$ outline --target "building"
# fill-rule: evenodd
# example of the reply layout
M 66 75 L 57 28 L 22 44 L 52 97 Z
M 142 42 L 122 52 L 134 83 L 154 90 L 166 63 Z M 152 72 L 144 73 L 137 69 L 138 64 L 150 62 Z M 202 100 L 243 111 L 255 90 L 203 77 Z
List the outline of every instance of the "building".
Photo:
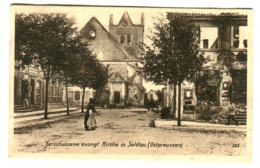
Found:
M 68 87 L 68 95 L 70 106 L 81 106 L 83 94 L 83 89 L 79 87 Z M 87 104 L 89 102 L 89 98 L 95 98 L 96 96 L 96 91 L 92 89 L 88 88 L 85 89 L 84 103 Z M 63 104 L 66 104 L 67 102 L 66 96 L 66 92 L 64 88 L 63 92 L 63 96 L 62 101 L 63 99 Z
M 15 61 L 14 82 L 14 102 L 15 110 L 22 109 L 20 108 L 24 106 L 24 101 L 25 97 L 28 98 L 29 102 L 29 107 L 33 108 L 31 107 L 43 108 L 44 102 L 44 98 L 45 82 L 43 72 L 40 68 L 37 68 L 32 65 L 23 65 L 22 66 L 21 61 Z M 48 95 L 49 103 L 52 104 L 60 104 L 62 103 L 62 99 L 63 81 L 58 79 L 52 78 L 49 83 L 49 91 Z
M 182 99 L 181 113 L 183 118 L 194 118 L 194 106 L 197 106 L 198 100 L 205 101 L 212 105 L 216 105 L 225 108 L 232 102 L 241 103 L 246 104 L 247 94 L 247 53 L 249 33 L 248 32 L 248 22 L 247 15 L 244 15 L 236 13 L 223 13 L 219 14 L 185 14 L 188 16 L 192 17 L 197 27 L 197 33 L 199 33 L 200 46 L 208 63 L 204 64 L 202 71 L 198 73 L 198 83 L 192 83 L 185 81 L 182 85 L 182 94 L 181 101 Z M 170 107 L 172 103 L 173 91 L 173 86 L 169 86 L 163 90 L 164 96 L 164 106 Z M 178 88 L 177 93 L 178 95 Z
M 138 74 L 135 70 L 135 68 L 137 65 L 137 58 L 139 57 L 139 53 L 138 44 L 143 41 L 144 25 L 144 14 L 141 15 L 141 24 L 133 24 L 130 17 L 127 12 L 125 12 L 117 25 L 113 23 L 113 15 L 110 16 L 109 31 L 104 28 L 97 18 L 92 17 L 81 30 L 79 35 L 83 41 L 87 41 L 90 45 L 90 48 L 97 57 L 104 65 L 109 66 L 109 76 L 108 83 L 105 89 L 101 90 L 97 99 L 101 106 L 105 106 L 110 104 L 114 104 L 120 106 L 144 106 L 144 97 L 145 89 L 142 84 L 144 80 Z
M 157 95 L 156 91 L 152 90 L 150 90 L 147 94 L 147 100 L 150 101 L 158 101 L 159 99 L 158 95 Z

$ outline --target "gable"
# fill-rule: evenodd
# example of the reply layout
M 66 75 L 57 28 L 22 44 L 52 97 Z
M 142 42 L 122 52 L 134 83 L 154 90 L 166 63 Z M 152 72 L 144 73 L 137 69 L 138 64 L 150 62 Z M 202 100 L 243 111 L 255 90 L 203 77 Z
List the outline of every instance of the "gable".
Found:
M 114 83 L 125 83 L 126 82 L 123 77 L 122 77 L 120 73 L 113 73 L 109 79 L 109 82 Z
M 129 25 L 132 26 L 133 26 L 133 23 L 128 13 L 129 12 L 124 12 L 124 13 L 121 18 L 118 25 L 125 27 Z
M 94 16 L 82 29 L 80 33 L 80 37 L 85 40 L 90 44 L 90 49 L 94 52 L 92 53 L 97 54 L 101 57 L 98 58 L 104 61 L 118 61 L 129 60 L 133 60 L 134 58 L 130 56 L 122 49 L 120 45 L 114 38 L 102 25 Z

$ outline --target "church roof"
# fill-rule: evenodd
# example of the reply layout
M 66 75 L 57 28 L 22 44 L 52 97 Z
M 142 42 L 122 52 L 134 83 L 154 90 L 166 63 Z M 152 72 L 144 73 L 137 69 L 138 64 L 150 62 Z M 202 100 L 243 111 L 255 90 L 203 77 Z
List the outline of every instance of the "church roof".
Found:
M 97 23 L 108 36 L 110 40 L 111 41 L 115 44 L 118 49 L 121 50 L 121 51 L 124 55 L 126 59 L 131 60 L 137 59 L 127 53 L 116 40 L 111 33 L 109 33 L 96 17 L 92 17 L 80 31 L 79 37 L 80 36 L 82 36 L 83 38 L 84 34 L 85 34 L 92 29 L 93 29 L 94 25 L 94 23 Z M 90 38 L 90 37 L 91 36 L 87 37 Z

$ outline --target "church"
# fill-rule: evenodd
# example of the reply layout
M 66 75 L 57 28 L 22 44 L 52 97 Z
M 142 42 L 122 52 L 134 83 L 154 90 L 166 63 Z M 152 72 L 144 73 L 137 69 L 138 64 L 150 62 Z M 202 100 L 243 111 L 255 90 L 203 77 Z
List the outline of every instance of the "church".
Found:
M 140 53 L 138 45 L 143 42 L 144 30 L 144 14 L 142 13 L 140 17 L 140 24 L 134 24 L 129 16 L 128 12 L 125 12 L 120 19 L 119 23 L 114 23 L 113 19 L 113 15 L 110 15 L 109 26 L 109 31 L 104 27 L 96 17 L 92 17 L 81 30 L 79 34 L 81 40 L 88 42 L 93 53 L 104 65 L 109 67 L 108 74 L 109 72 L 109 77 L 107 86 L 97 94 L 91 94 L 99 96 L 95 98 L 99 103 L 100 106 L 116 105 L 118 107 L 142 107 L 144 103 L 145 88 L 143 86 L 143 80 L 141 76 L 135 71 Z

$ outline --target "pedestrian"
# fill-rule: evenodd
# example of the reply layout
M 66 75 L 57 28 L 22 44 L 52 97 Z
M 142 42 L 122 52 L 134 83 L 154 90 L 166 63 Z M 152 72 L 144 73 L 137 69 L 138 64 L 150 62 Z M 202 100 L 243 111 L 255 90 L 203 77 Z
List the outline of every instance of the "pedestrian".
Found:
M 29 106 L 29 100 L 27 95 L 25 95 L 24 98 L 24 102 L 23 103 L 25 108 L 28 108 Z
M 235 106 L 232 102 L 228 108 L 228 125 L 230 125 L 230 120 L 231 120 L 235 121 L 236 125 L 237 126 L 238 126 L 238 122 L 235 118 L 235 112 L 236 114 L 235 107 Z
M 87 109 L 85 115 L 84 124 L 85 130 L 95 130 L 96 126 L 97 123 L 95 118 L 94 113 L 98 113 L 97 112 L 95 108 L 95 105 L 94 100 L 95 99 L 91 98 L 90 97 L 89 102 L 87 106 Z

